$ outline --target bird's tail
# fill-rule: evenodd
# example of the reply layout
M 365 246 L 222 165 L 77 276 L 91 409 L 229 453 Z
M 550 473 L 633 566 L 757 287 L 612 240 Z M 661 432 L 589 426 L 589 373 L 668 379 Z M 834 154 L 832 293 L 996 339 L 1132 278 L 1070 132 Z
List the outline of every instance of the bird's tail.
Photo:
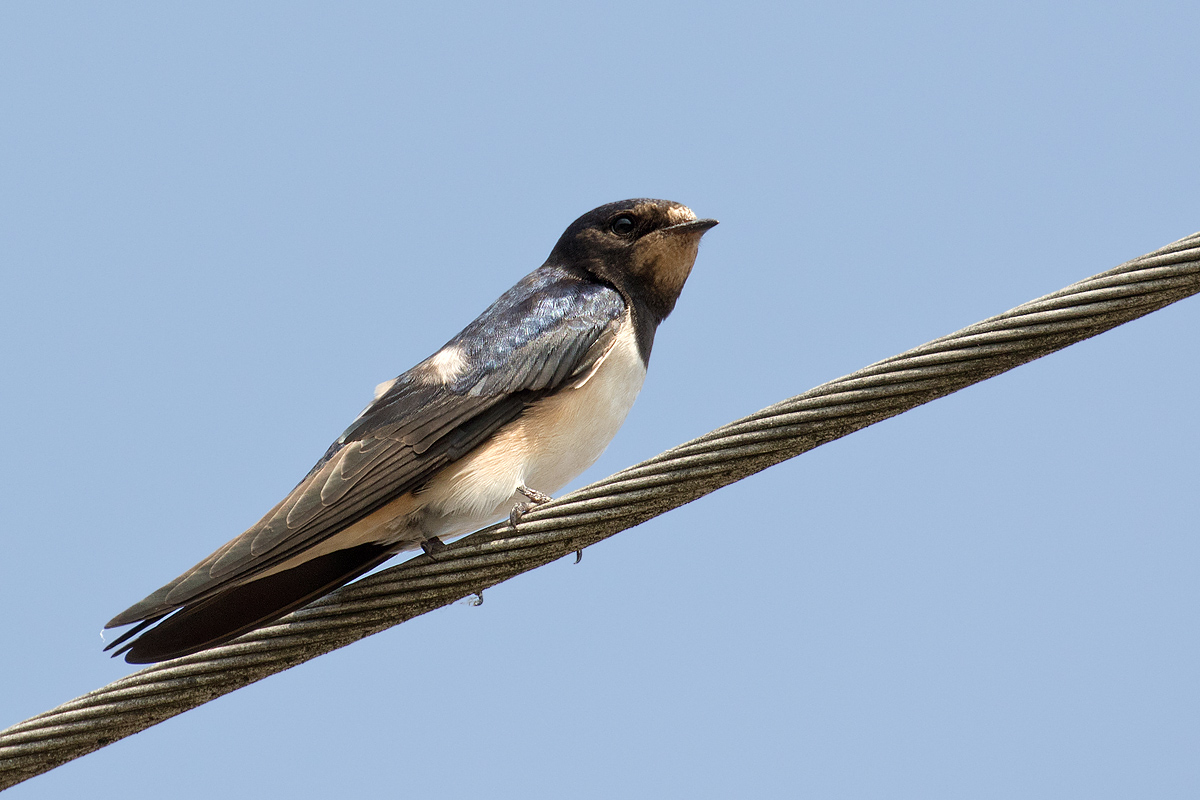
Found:
M 109 650 L 137 636 L 115 652 L 113 656 L 124 654 L 128 663 L 139 664 L 152 663 L 191 654 L 226 642 L 246 632 L 273 622 L 290 612 L 364 574 L 394 554 L 394 545 L 364 544 L 314 558 L 297 566 L 220 592 L 168 615 L 162 615 L 144 621 L 125 633 L 104 649 Z

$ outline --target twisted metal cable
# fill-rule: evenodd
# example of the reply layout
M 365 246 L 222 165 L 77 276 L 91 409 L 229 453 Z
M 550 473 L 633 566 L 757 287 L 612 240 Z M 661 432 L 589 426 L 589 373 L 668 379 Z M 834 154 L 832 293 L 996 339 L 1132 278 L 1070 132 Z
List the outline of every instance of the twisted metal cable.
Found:
M 1142 257 L 767 408 L 528 512 L 515 529 L 504 523 L 453 542 L 433 560 L 423 555 L 354 583 L 232 643 L 144 669 L 0 732 L 0 789 L 6 788 L 229 692 L 541 566 L 803 452 L 1144 315 L 1200 291 L 1200 236 L 1199 232 Z

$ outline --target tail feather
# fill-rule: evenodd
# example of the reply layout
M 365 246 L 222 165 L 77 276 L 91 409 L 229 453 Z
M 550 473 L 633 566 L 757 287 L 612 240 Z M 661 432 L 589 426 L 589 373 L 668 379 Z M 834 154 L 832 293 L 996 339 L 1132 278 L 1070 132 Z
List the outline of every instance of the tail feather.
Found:
M 147 618 L 123 633 L 102 649 L 106 652 L 118 646 L 140 633 L 147 628 L 162 619 L 164 615 L 159 615 Z M 113 653 L 113 657 L 119 655 L 129 648 L 125 647 Z
M 148 619 L 124 634 L 105 649 L 115 647 L 137 634 L 142 634 L 115 652 L 113 656 L 124 654 L 128 663 L 139 664 L 152 663 L 195 653 L 224 643 L 244 633 L 270 623 L 315 599 L 355 579 L 389 558 L 394 551 L 386 545 L 364 544 L 314 558 L 293 568 L 234 587 L 192 605 L 187 605 L 169 616 Z M 145 628 L 159 620 L 156 626 L 144 632 Z

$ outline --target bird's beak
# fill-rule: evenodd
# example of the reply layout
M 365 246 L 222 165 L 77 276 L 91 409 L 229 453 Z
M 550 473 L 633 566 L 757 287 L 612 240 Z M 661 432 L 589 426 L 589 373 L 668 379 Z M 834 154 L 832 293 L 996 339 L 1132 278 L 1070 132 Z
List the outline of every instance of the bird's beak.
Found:
M 698 219 L 673 225 L 661 230 L 665 233 L 695 233 L 702 234 L 718 224 L 718 221 L 714 219 Z

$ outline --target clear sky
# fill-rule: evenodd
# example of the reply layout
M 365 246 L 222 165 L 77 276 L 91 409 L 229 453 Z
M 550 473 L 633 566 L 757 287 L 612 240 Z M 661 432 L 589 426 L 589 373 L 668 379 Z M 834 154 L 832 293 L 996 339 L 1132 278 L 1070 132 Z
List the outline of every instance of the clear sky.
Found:
M 1200 89 L 1197 4 L 699 3 L 530 4 L 94 3 L 6 2 L 0 6 L 0 458 L 0 727 L 128 674 L 100 652 L 102 624 L 253 522 L 292 487 L 383 382 L 430 354 L 547 255 L 565 225 L 597 204 L 633 196 L 669 197 L 717 219 L 674 315 L 660 328 L 647 383 L 623 431 L 579 486 L 760 408 L 1200 230 Z M 924 798 L 1195 797 L 1200 790 L 1200 541 L 1195 511 L 1200 472 L 1200 301 L 1193 299 L 769 470 L 570 558 L 488 591 L 484 605 L 448 607 L 168 721 L 11 790 L 15 798 L 278 796 Z

